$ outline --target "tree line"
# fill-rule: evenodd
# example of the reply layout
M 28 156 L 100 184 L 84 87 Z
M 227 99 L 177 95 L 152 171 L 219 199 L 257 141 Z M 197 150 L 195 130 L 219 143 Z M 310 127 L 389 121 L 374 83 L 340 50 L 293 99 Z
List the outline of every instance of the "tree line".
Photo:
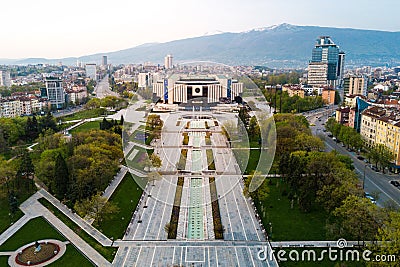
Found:
M 42 134 L 48 131 L 55 132 L 59 130 L 58 126 L 54 118 L 50 112 L 45 115 L 38 118 L 36 116 L 28 117 L 4 118 L 0 118 L 0 153 L 4 153 L 10 150 L 11 147 L 14 146 L 32 142 L 38 138 Z
M 123 154 L 121 150 L 121 139 L 119 135 L 107 131 L 97 130 L 93 130 L 88 132 L 77 133 L 73 135 L 71 140 L 67 140 L 60 134 L 49 135 L 43 138 L 38 146 L 40 157 L 35 164 L 36 176 L 48 187 L 49 191 L 72 207 L 77 202 L 90 198 L 105 189 L 113 178 L 119 167 L 119 161 L 123 158 Z
M 390 166 L 394 158 L 392 153 L 385 145 L 381 144 L 376 144 L 371 147 L 366 147 L 363 140 L 361 136 L 354 128 L 343 125 L 339 123 L 333 118 L 329 118 L 326 124 L 326 129 L 332 133 L 332 135 L 336 137 L 338 141 L 340 141 L 349 148 L 353 149 L 359 152 L 366 151 L 366 155 L 369 161 L 375 164 L 375 166 L 380 168 L 384 171 L 388 167 Z

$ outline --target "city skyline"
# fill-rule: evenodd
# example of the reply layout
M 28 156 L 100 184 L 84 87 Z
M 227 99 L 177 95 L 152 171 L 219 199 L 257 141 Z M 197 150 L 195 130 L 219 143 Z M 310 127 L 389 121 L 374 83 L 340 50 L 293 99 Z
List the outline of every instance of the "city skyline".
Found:
M 32 2 L 26 0 L 17 3 L 7 2 L 2 5 L 4 21 L 11 21 L 10 26 L 3 27 L 3 37 L 0 58 L 23 58 L 36 57 L 53 58 L 76 57 L 90 54 L 111 52 L 153 42 L 164 42 L 204 35 L 208 33 L 223 32 L 240 32 L 285 23 L 297 25 L 324 26 L 330 27 L 396 31 L 400 28 L 400 22 L 393 21 L 390 17 L 381 17 L 379 21 L 371 20 L 369 15 L 376 12 L 375 7 L 341 0 L 336 1 L 334 6 L 330 6 L 329 14 L 338 14 L 327 17 L 325 7 L 315 0 L 304 2 L 290 0 L 286 2 L 253 0 L 249 2 L 237 1 L 221 1 L 214 3 L 208 0 L 199 5 L 192 1 L 156 1 L 150 6 L 146 3 L 129 2 L 124 0 L 116 1 L 111 4 L 102 1 L 92 2 L 80 2 L 73 0 L 66 4 L 57 7 L 48 0 Z M 397 1 L 383 0 L 380 5 L 389 5 L 394 9 L 400 5 Z

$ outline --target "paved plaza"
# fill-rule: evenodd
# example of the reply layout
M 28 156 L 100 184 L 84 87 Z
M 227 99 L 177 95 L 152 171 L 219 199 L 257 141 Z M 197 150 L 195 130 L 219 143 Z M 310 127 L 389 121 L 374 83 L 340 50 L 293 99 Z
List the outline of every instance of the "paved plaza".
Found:
M 161 173 L 164 173 L 162 179 L 147 185 L 139 205 L 122 241 L 116 241 L 119 249 L 112 265 L 119 266 L 278 266 L 275 260 L 263 261 L 258 259 L 257 255 L 260 249 L 264 247 L 270 248 L 261 225 L 257 218 L 252 203 L 243 196 L 243 183 L 240 169 L 231 150 L 227 146 L 226 138 L 222 135 L 221 126 L 215 126 L 213 119 L 191 121 L 187 129 L 188 120 L 183 118 L 193 115 L 190 111 L 177 113 L 161 114 L 164 125 L 161 138 L 155 145 L 155 151 L 162 159 Z M 167 234 L 163 227 L 170 221 L 178 177 L 184 177 L 177 240 L 167 240 Z M 224 240 L 215 240 L 213 228 L 210 191 L 208 177 L 215 177 L 222 224 L 224 228 Z M 177 172 L 176 164 L 179 160 L 181 148 L 188 149 L 185 172 L 180 174 L 168 175 Z M 215 163 L 215 171 L 209 173 L 206 153 L 206 149 L 212 149 Z M 204 140 L 205 130 L 205 120 L 210 127 L 208 131 L 212 132 L 211 139 L 212 145 L 206 145 Z M 188 146 L 182 147 L 183 132 L 187 132 L 189 136 Z M 207 115 L 212 119 L 212 114 L 205 112 L 201 115 Z
M 244 197 L 242 176 L 238 164 L 221 131 L 221 127 L 214 124 L 214 119 L 211 113 L 204 112 L 208 117 L 203 120 L 192 120 L 190 112 L 160 114 L 164 124 L 161 138 L 152 143 L 153 150 L 162 160 L 160 171 L 162 178 L 147 184 L 122 240 L 113 241 L 92 226 L 91 222 L 80 217 L 42 188 L 20 206 L 25 215 L 8 229 L 0 235 L 0 244 L 2 244 L 32 218 L 42 216 L 97 266 L 240 266 L 279 266 L 275 260 L 260 260 L 257 255 L 262 248 L 270 252 L 271 248 L 250 200 Z M 37 200 L 42 197 L 46 199 L 103 246 L 111 246 L 119 248 L 111 264 L 104 257 L 88 244 Z M 165 227 L 170 220 L 177 187 L 178 177 L 183 177 L 183 183 L 176 239 L 169 239 Z M 215 240 L 212 208 L 210 190 L 210 177 L 214 177 L 217 191 L 221 220 L 224 229 L 223 240 Z M 127 170 L 139 177 L 145 177 L 145 171 L 122 166 L 120 171 L 103 194 L 106 198 L 110 197 L 118 186 Z M 133 116 L 127 114 L 126 118 L 131 121 L 131 132 L 136 131 L 145 120 L 144 113 L 140 112 Z M 177 165 L 182 147 L 188 150 L 185 171 L 178 174 Z M 126 156 L 137 152 L 138 147 L 149 148 L 142 143 L 129 142 L 123 151 Z M 215 170 L 208 170 L 207 150 L 211 150 L 215 165 Z M 189 142 L 187 146 L 182 146 L 183 132 L 188 132 Z M 212 132 L 210 138 L 211 144 L 205 141 L 205 131 Z M 235 119 L 234 115 L 230 113 L 231 119 Z M 140 101 L 134 107 L 140 107 Z

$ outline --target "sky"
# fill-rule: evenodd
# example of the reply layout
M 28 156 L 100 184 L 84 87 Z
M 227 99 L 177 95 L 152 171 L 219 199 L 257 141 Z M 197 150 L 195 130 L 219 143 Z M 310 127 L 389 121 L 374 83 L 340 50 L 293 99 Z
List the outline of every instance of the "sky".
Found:
M 99 0 L 69 0 L 65 1 L 43 0 L 21 0 L 17 1 L 5 0 L 1 5 L 0 10 L 2 25 L 0 41 L 0 58 L 14 59 L 35 57 L 54 58 L 77 57 L 97 53 L 104 53 L 124 49 L 151 42 L 164 42 L 203 35 L 207 33 L 219 31 L 226 32 L 239 32 L 284 23 L 299 25 L 308 25 L 393 31 L 400 31 L 400 20 L 393 14 L 387 14 L 387 10 L 400 10 L 400 0 L 381 0 L 372 4 L 362 0 L 337 0 L 333 1 L 311 0 L 302 1 L 298 0 L 163 0 L 115 0 L 111 1 Z

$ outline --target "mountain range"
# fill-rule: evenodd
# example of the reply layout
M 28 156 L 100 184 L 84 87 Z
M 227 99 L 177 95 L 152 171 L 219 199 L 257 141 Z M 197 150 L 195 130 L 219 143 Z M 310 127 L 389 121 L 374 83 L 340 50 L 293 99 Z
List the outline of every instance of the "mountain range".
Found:
M 178 40 L 162 43 L 150 43 L 114 52 L 94 54 L 76 58 L 72 57 L 68 58 L 56 59 L 31 58 L 19 60 L 0 60 L 0 64 L 21 64 L 54 63 L 61 62 L 67 65 L 76 64 L 76 61 L 100 63 L 102 55 L 107 55 L 109 62 L 115 65 L 119 64 L 151 62 L 162 64 L 166 54 L 172 54 L 174 58 L 174 64 L 181 62 L 194 61 L 212 61 L 232 65 L 261 65 L 271 67 L 288 68 L 305 67 L 310 59 L 312 49 L 318 36 L 325 35 L 330 36 L 333 40 L 346 54 L 346 66 L 355 66 L 369 65 L 376 66 L 391 66 L 400 65 L 400 32 L 394 32 L 345 28 L 340 28 L 309 26 L 298 26 L 284 23 L 283 24 L 236 33 L 227 32 L 223 33 L 218 32 L 197 37 Z

